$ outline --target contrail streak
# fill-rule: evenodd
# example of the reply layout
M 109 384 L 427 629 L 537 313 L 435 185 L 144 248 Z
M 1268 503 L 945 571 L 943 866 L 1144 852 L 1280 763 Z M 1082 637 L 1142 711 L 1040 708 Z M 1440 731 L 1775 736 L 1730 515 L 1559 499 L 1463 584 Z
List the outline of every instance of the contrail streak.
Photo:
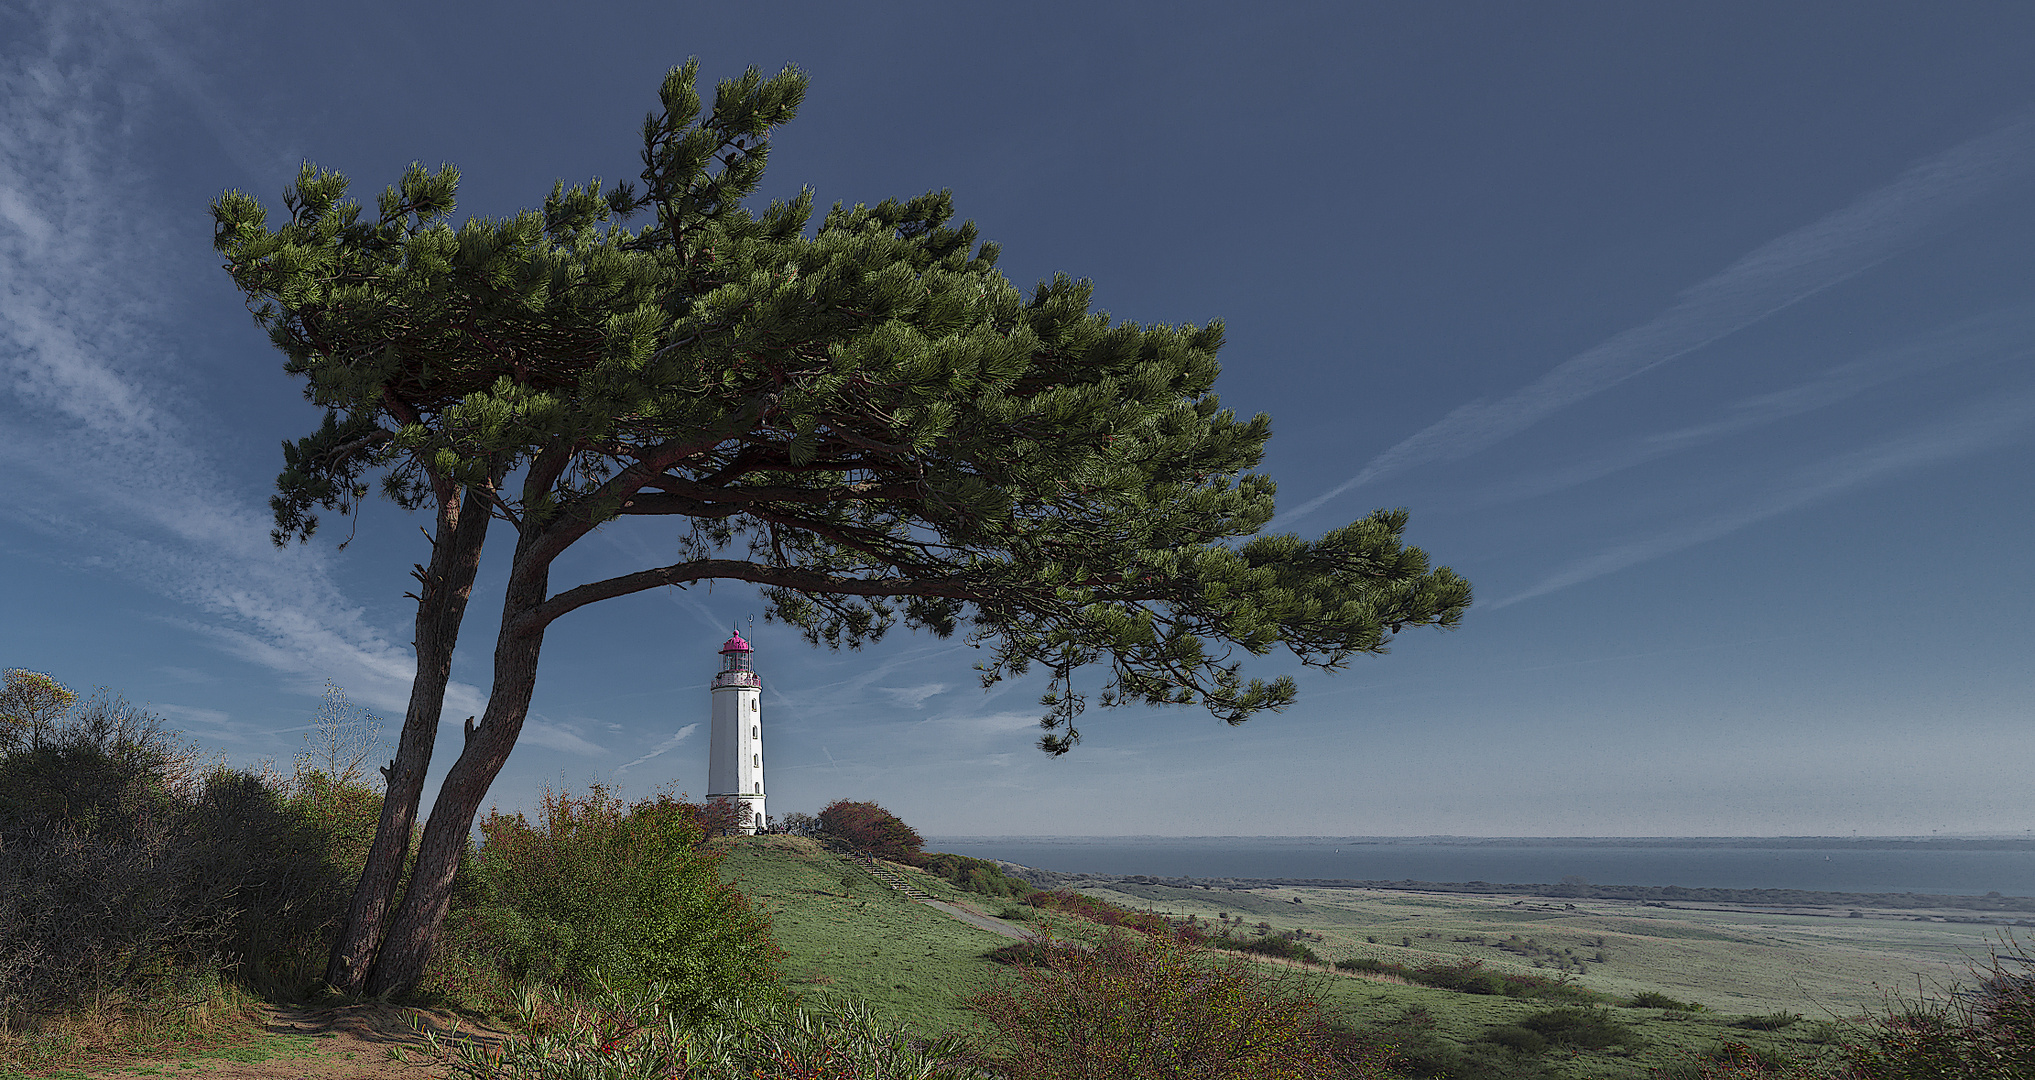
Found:
M 1529 385 L 1501 399 L 1471 401 L 1375 457 L 1347 481 L 1275 518 L 1274 527 L 1292 522 L 1354 488 L 1419 465 L 1465 458 L 1529 427 L 1561 409 L 1710 344 L 1854 276 L 1927 238 L 1958 210 L 2035 170 L 2035 111 L 2025 111 L 2010 122 L 1909 168 L 1892 182 L 1813 223 L 1768 242 L 1718 274 L 1686 290 L 1666 312 L 1565 361 Z

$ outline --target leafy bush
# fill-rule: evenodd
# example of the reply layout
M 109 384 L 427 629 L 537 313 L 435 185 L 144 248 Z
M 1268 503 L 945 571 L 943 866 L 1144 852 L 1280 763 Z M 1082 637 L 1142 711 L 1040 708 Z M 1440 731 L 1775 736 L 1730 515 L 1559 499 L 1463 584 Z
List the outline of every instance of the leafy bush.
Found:
M 1047 946 L 1037 941 L 1022 941 L 999 947 L 984 954 L 985 958 L 997 963 L 1007 965 L 1036 967 L 1045 965 L 1052 954 Z
M 1414 980 L 1429 986 L 1464 993 L 1492 995 L 1505 995 L 1508 989 L 1506 978 L 1502 973 L 1484 968 L 1481 961 L 1467 960 L 1455 963 L 1432 963 L 1421 966 L 1413 971 Z M 1516 993 L 1512 996 L 1528 996 L 1523 993 Z
M 1978 971 L 1976 989 L 1947 1003 L 1921 1003 L 1883 1017 L 1843 1049 L 1846 1066 L 1860 1080 L 2018 1080 L 2035 1075 L 2035 977 L 2023 970 L 2005 971 L 2001 959 L 2020 960 L 1996 955 L 1987 970 Z M 2025 955 L 2026 947 L 2011 941 L 2007 944 L 2014 956 Z
M 1565 1007 L 1539 1012 L 1521 1019 L 1518 1025 L 1539 1034 L 1554 1044 L 1581 1049 L 1600 1049 L 1633 1045 L 1640 1040 L 1630 1028 L 1614 1019 L 1604 1009 Z
M 552 979 L 586 992 L 608 983 L 629 990 L 659 983 L 665 995 L 660 1007 L 687 1016 L 720 1000 L 766 1001 L 780 993 L 774 965 L 779 953 L 769 936 L 767 916 L 753 910 L 743 894 L 718 880 L 719 853 L 704 847 L 696 806 L 666 796 L 626 805 L 597 784 L 584 796 L 545 791 L 536 825 L 517 815 L 490 814 L 481 824 L 483 842 L 463 867 L 443 959 L 434 963 L 434 983 L 455 993 L 484 993 L 490 975 L 511 983 L 533 978 Z
M 1601 1000 L 1601 995 L 1560 978 L 1549 978 L 1484 969 L 1482 961 L 1432 962 L 1415 967 L 1366 957 L 1357 957 L 1336 961 L 1335 968 L 1347 971 L 1391 975 L 1415 984 L 1466 993 L 1498 995 L 1519 998 L 1593 1002 Z
M 894 815 L 875 803 L 837 800 L 821 810 L 818 820 L 823 831 L 859 850 L 876 857 L 906 862 L 922 848 L 923 838 Z
M 1734 1022 L 1733 1026 L 1750 1030 L 1767 1031 L 1779 1030 L 1791 1026 L 1802 1019 L 1801 1014 L 1782 1011 L 1758 1016 L 1748 1016 Z
M 1482 1036 L 1482 1040 L 1522 1054 L 1537 1054 L 1545 1051 L 1549 1045 L 1548 1039 L 1540 1033 L 1519 1025 L 1502 1025 L 1491 1029 Z
M 1435 1034 L 1435 1019 L 1427 1007 L 1415 1005 L 1402 1010 L 1397 1018 L 1371 1031 L 1356 1034 L 1351 1041 L 1390 1049 L 1392 1073 L 1421 1080 L 1530 1080 L 1548 1075 L 1541 1060 L 1503 1045 L 1510 1037 L 1501 1034 L 1498 1041 L 1479 1040 L 1460 1045 Z M 1544 1039 L 1538 1033 L 1517 1029 L 1530 1037 Z
M 994 862 L 948 853 L 929 853 L 914 856 L 904 861 L 952 883 L 964 891 L 992 897 L 1021 898 L 1037 890 L 1028 883 L 1007 874 Z
M 986 1040 L 992 1060 L 1006 1075 L 1034 1080 L 1104 1077 L 1120 1080 L 1268 1078 L 1386 1077 L 1376 1053 L 1355 1060 L 1337 1055 L 1339 1046 L 1305 984 L 1269 976 L 1257 965 L 1226 959 L 1165 935 L 1135 936 L 1113 931 L 1091 949 L 1065 945 L 1047 945 L 1044 964 L 1017 967 L 1015 981 L 974 997 L 968 1005 L 991 1026 Z
M 777 831 L 790 835 L 804 837 L 816 837 L 823 832 L 818 818 L 813 815 L 799 812 L 786 815 L 777 825 Z
M 1197 944 L 1205 941 L 1205 937 L 1196 927 L 1174 924 L 1163 916 L 1150 912 L 1138 911 L 1065 889 L 1031 892 L 1022 902 L 1034 907 L 1066 913 L 1106 926 L 1132 929 L 1147 933 L 1178 937 L 1182 940 Z
M 686 803 L 671 799 L 672 805 L 691 817 L 694 823 L 700 830 L 702 840 L 739 834 L 745 820 L 743 807 L 735 800 L 723 796 L 711 799 L 702 804 Z
M 0 755 L 31 745 L 53 733 L 57 724 L 75 705 L 76 695 L 47 674 L 20 669 L 8 669 L 0 673 Z
M 207 765 L 196 751 L 165 732 L 160 719 L 103 692 L 78 708 L 36 714 L 27 737 L 0 756 L 0 1013 L 21 1015 L 74 1005 L 114 990 L 146 996 L 152 987 L 172 987 L 204 972 L 236 972 L 258 983 L 317 945 L 346 898 L 349 882 L 320 806 L 359 799 L 378 814 L 374 793 L 327 785 L 316 794 L 280 789 L 251 774 Z
M 1312 949 L 1298 941 L 1291 932 L 1281 932 L 1258 938 L 1240 939 L 1227 936 L 1209 939 L 1207 944 L 1214 948 L 1274 957 L 1315 964 L 1322 963 L 1321 959 Z
M 1634 995 L 1626 1002 L 1629 1007 L 1640 1008 L 1651 1008 L 1684 1012 L 1701 1012 L 1704 1006 L 1675 999 L 1663 993 L 1652 991 L 1645 991 Z

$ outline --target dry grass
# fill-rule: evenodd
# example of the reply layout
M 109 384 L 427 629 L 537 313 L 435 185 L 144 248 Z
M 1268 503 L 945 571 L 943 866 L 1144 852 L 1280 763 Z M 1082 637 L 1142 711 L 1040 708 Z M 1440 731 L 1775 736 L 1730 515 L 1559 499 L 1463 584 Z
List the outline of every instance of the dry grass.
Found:
M 95 1003 L 27 1020 L 17 1027 L 0 1026 L 0 1076 L 27 1071 L 41 1071 L 95 1057 L 149 1055 L 242 1032 L 259 1019 L 259 1002 L 239 988 L 221 979 L 141 998 L 123 994 L 106 997 Z

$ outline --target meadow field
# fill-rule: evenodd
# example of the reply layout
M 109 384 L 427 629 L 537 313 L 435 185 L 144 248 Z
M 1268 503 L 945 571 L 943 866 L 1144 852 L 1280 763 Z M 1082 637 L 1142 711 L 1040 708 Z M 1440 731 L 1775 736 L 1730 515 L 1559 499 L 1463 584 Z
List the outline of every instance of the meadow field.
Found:
M 1338 960 L 1370 958 L 1407 967 L 1476 960 L 1491 969 L 1558 979 L 1603 996 L 1599 1016 L 1622 1041 L 1596 1049 L 1518 1056 L 1516 1075 L 1637 1080 L 1741 1045 L 1772 1060 L 1812 1061 L 1829 1056 L 1843 1033 L 1897 1003 L 1945 993 L 2000 941 L 1996 927 L 1939 921 L 1928 912 L 1821 913 L 1654 907 L 1623 903 L 1325 888 L 1207 889 L 1118 882 L 1079 891 L 1123 906 L 1230 927 L 1233 937 L 1294 931 L 1325 963 L 1305 965 L 1258 960 L 1310 985 L 1345 1028 L 1374 1033 L 1418 1055 L 1493 1054 L 1492 1036 L 1563 1003 L 1454 992 L 1328 967 Z M 880 1014 L 927 1033 L 977 1030 L 978 1020 L 961 1002 L 1009 974 L 987 955 L 1011 940 L 907 899 L 864 869 L 808 839 L 760 837 L 730 842 L 722 874 L 770 913 L 787 981 L 801 994 L 860 998 Z M 1079 940 L 1101 933 L 1091 922 L 961 892 L 939 877 L 892 863 L 892 869 L 929 895 L 993 917 L 1005 913 L 1010 930 Z M 1645 992 L 1664 995 L 1686 1008 L 1635 1008 L 1625 1004 Z
M 1653 907 L 1629 902 L 1501 897 L 1335 888 L 1198 889 L 1123 882 L 1081 890 L 1105 899 L 1170 915 L 1213 919 L 1223 914 L 1320 935 L 1310 946 L 1327 961 L 1366 956 L 1407 965 L 1472 958 L 1498 969 L 1541 975 L 1568 970 L 1576 984 L 1618 997 L 1653 989 L 1722 1011 L 1759 1012 L 1786 1010 L 1831 1019 L 1882 1009 L 1889 999 L 1953 984 L 2002 940 L 2002 927 L 1957 921 L 1927 910 L 1870 911 L 1850 908 L 1769 910 L 1707 906 Z

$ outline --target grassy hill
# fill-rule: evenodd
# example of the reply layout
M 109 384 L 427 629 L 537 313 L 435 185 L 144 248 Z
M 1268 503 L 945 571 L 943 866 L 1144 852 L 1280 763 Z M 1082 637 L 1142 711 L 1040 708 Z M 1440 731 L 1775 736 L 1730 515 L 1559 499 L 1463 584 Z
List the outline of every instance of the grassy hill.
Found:
M 1568 971 L 1571 981 L 1620 1002 L 1649 989 L 1706 1007 L 1694 1010 L 1610 1006 L 1595 1015 L 1624 1033 L 1625 1045 L 1520 1054 L 1490 1041 L 1539 1022 L 1562 1002 L 1460 993 L 1325 970 L 1289 966 L 1349 1028 L 1374 1032 L 1454 1075 L 1638 1080 L 1739 1043 L 1770 1059 L 1812 1059 L 1829 1053 L 1844 1027 L 1921 978 L 1947 984 L 1964 970 L 1964 958 L 1985 952 L 1985 928 L 1912 917 L 1853 919 L 1738 911 L 1662 910 L 1615 902 L 1574 902 L 1332 889 L 1208 890 L 1123 883 L 1081 891 L 1116 903 L 1211 921 L 1222 915 L 1240 937 L 1259 929 L 1300 930 L 1325 961 L 1365 956 L 1406 966 L 1473 959 L 1497 969 L 1546 976 Z M 1009 972 L 984 956 L 1009 940 L 904 898 L 856 864 L 800 837 L 756 837 L 730 842 L 722 873 L 771 914 L 788 981 L 802 994 L 845 995 L 922 1032 L 969 1030 L 977 1023 L 961 1002 Z M 1005 904 L 961 893 L 938 877 L 896 866 L 927 894 L 995 915 Z M 1038 913 L 1026 925 L 1070 938 L 1093 934 L 1094 927 L 1063 915 Z
M 927 905 L 906 899 L 853 862 L 837 857 L 812 840 L 783 836 L 745 837 L 730 845 L 722 874 L 771 915 L 774 935 L 787 954 L 781 965 L 788 982 L 802 994 L 839 994 L 866 1002 L 877 1014 L 928 1032 L 971 1029 L 974 1018 L 959 1005 L 964 998 L 987 987 L 998 967 L 983 955 L 1010 940 L 961 922 Z M 956 895 L 942 881 L 907 870 L 925 882 L 925 892 L 946 899 Z

